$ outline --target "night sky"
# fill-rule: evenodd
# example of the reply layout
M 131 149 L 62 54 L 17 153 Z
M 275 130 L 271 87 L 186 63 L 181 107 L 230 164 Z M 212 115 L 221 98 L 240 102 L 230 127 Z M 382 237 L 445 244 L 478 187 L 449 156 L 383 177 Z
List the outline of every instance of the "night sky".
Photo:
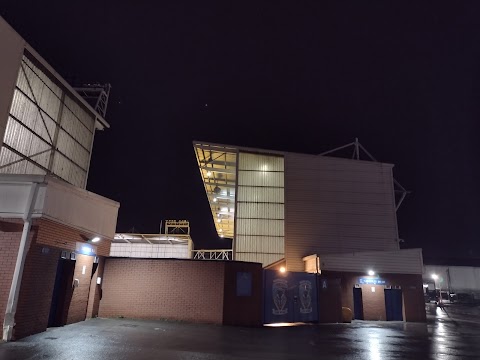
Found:
M 96 134 L 88 190 L 121 202 L 117 231 L 157 232 L 162 219 L 190 219 L 195 247 L 225 247 L 229 241 L 217 238 L 192 146 L 192 140 L 197 140 L 314 154 L 351 142 L 356 137 L 378 160 L 395 164 L 394 175 L 411 192 L 398 212 L 400 235 L 407 247 L 424 247 L 424 256 L 459 257 L 480 257 L 480 125 L 480 3 L 476 2 L 446 2 L 443 8 L 437 2 L 417 4 L 361 1 L 325 3 L 321 1 L 210 2 L 200 1 L 31 1 L 5 0 L 0 3 L 0 14 L 62 75 L 71 82 L 109 82 L 113 85 L 107 115 L 112 129 Z

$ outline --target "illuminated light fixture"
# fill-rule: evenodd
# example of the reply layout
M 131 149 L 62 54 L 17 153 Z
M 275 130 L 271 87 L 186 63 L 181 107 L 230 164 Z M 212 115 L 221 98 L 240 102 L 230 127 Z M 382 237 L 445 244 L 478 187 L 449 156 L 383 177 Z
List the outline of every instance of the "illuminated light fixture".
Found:
M 228 208 L 226 207 L 222 207 L 221 210 L 221 212 L 228 212 Z
M 223 232 L 223 229 L 219 229 L 219 232 Z
M 260 169 L 262 171 L 268 171 L 268 165 L 265 164 L 261 166 Z
M 212 172 L 208 171 L 207 173 L 207 177 L 211 177 L 212 176 Z
M 222 215 L 219 213 L 217 213 L 217 217 L 220 217 Z
M 286 268 L 282 266 L 282 268 L 281 266 L 279 270 L 281 273 L 285 273 L 286 272 Z
M 438 275 L 436 274 L 432 274 L 431 278 L 432 276 L 432 279 L 437 280 L 438 279 Z
M 95 243 L 100 241 L 100 237 L 95 237 L 91 239 L 91 242 Z
M 218 200 L 215 196 L 213 199 L 213 202 L 217 202 Z
M 374 276 L 375 274 L 376 273 L 372 270 L 368 270 L 368 275 L 370 276 Z
M 217 222 L 220 223 L 222 221 L 219 217 L 219 219 L 217 219 Z
M 225 236 L 222 234 L 220 234 L 220 238 L 223 238 Z

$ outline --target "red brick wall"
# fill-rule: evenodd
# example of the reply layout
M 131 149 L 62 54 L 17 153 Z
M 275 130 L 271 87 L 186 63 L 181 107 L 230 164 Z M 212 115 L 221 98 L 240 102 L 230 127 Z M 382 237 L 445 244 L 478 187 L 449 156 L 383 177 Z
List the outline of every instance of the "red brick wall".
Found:
M 387 285 L 395 286 L 396 285 L 401 286 L 403 297 L 404 320 L 410 322 L 426 322 L 426 317 L 423 293 L 423 281 L 421 275 L 407 274 L 379 274 L 379 276 L 387 281 Z M 362 289 L 364 317 L 365 320 L 384 320 L 386 317 L 385 309 L 384 290 L 384 286 L 375 286 L 375 293 L 371 292 L 372 285 L 361 285 Z M 342 306 L 348 307 L 353 310 L 353 289 L 355 285 L 360 277 L 368 277 L 363 273 L 348 273 L 328 271 L 322 271 L 322 276 L 329 278 L 337 278 L 341 279 L 342 293 Z
M 74 251 L 76 247 L 76 242 L 91 238 L 95 235 L 78 231 L 52 221 L 43 219 L 34 219 L 30 234 L 30 239 L 27 245 L 27 252 L 15 318 L 14 338 L 17 339 L 46 330 L 48 321 L 57 267 L 60 256 L 62 250 Z M 0 225 L 0 324 L 3 324 L 4 315 L 19 246 L 23 225 L 23 221 L 19 219 L 1 219 Z M 80 286 L 71 292 L 69 307 L 66 314 L 67 323 L 81 321 L 85 319 L 91 284 L 93 257 L 77 255 L 77 259 L 74 277 L 80 279 Z M 99 254 L 109 254 L 110 241 L 103 238 L 96 249 Z M 85 275 L 81 274 L 83 265 L 87 265 Z
M 99 306 L 102 295 L 103 274 L 104 272 L 105 258 L 99 256 L 99 261 L 95 272 L 92 277 L 91 281 L 89 298 L 87 312 L 87 318 L 94 318 L 98 316 Z M 102 282 L 101 284 L 97 284 L 97 277 L 100 277 Z
M 363 304 L 364 320 L 378 320 L 385 321 L 386 319 L 385 297 L 384 290 L 384 286 L 366 285 L 361 285 L 362 293 Z M 372 287 L 376 291 L 372 292 Z
M 35 243 L 35 236 L 33 242 L 30 246 L 26 259 L 20 291 L 15 319 L 14 338 L 17 339 L 40 332 L 45 331 L 48 325 L 48 321 L 57 266 L 60 255 L 60 249 L 48 247 Z
M 0 325 L 3 325 L 4 317 L 14 271 L 15 267 L 22 230 L 22 224 L 13 224 L 8 222 L 0 221 Z
M 77 255 L 74 274 L 73 278 L 79 280 L 79 283 L 77 287 L 72 288 L 70 301 L 66 323 L 69 324 L 85 320 L 87 311 L 87 308 L 91 283 L 91 279 L 94 257 L 85 255 Z M 85 272 L 83 275 L 83 268 L 85 266 Z
M 262 311 L 263 287 L 263 273 L 262 264 L 242 262 L 225 262 L 225 286 L 224 295 L 223 318 L 223 323 L 227 325 L 256 326 L 261 326 L 263 323 Z M 237 272 L 244 272 L 251 273 L 252 277 L 252 292 L 251 296 L 237 296 Z
M 34 221 L 34 225 L 39 225 L 39 229 L 37 238 L 37 242 L 45 245 L 52 246 L 72 251 L 76 250 L 76 242 L 84 242 L 96 236 L 95 234 L 77 230 L 55 222 L 53 221 L 41 218 Z M 109 256 L 110 250 L 111 240 L 104 238 L 99 243 L 94 244 L 97 248 L 97 255 L 102 256 Z
M 342 297 L 340 279 L 324 279 L 323 277 L 319 277 L 317 282 L 318 286 L 318 307 L 319 323 L 333 323 L 342 322 Z M 323 280 L 325 280 L 325 288 L 323 285 Z
M 120 317 L 150 319 L 172 319 L 186 321 L 222 324 L 223 318 L 224 272 L 225 263 L 218 261 L 207 261 L 156 259 L 107 258 L 105 262 L 104 276 L 102 285 L 103 295 L 99 310 L 99 317 Z

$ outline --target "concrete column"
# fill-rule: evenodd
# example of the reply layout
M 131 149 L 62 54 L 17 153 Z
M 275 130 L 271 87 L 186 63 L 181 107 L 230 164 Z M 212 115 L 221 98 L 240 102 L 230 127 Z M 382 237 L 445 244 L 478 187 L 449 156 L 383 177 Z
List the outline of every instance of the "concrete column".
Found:
M 37 183 L 32 183 L 23 218 L 24 224 L 14 272 L 7 304 L 3 327 L 3 341 L 10 341 L 12 337 L 15 324 L 15 316 L 23 272 L 26 255 L 28 250 L 27 243 L 31 226 L 31 217 L 36 198 L 37 190 Z

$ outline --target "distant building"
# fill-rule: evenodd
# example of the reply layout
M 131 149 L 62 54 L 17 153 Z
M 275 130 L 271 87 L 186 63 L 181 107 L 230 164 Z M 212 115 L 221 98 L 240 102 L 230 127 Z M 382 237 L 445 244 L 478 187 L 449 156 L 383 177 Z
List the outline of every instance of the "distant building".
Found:
M 201 142 L 192 143 L 218 235 L 233 239 L 233 260 L 263 263 L 265 269 L 280 269 L 287 272 L 307 272 L 342 281 L 342 304 L 354 310 L 356 318 L 379 320 L 386 320 L 390 311 L 387 298 L 394 292 L 396 317 L 411 321 L 425 321 L 425 313 L 423 304 L 422 275 L 423 266 L 421 249 L 400 250 L 396 211 L 406 192 L 400 186 L 401 196 L 396 203 L 395 182 L 392 171 L 394 165 L 360 159 L 361 150 L 372 157 L 356 140 L 351 146 L 354 151 L 353 159 L 322 155 L 311 155 Z
M 182 259 L 189 259 L 193 258 L 193 241 L 190 235 L 190 226 L 188 221 L 184 220 L 166 220 L 164 233 L 158 234 L 124 233 L 116 233 L 111 245 L 110 256 L 115 257 L 140 258 L 156 258 L 163 259 L 167 258 Z
M 50 326 L 59 326 L 96 316 L 99 306 L 104 258 L 110 254 L 110 241 L 114 238 L 119 203 L 85 190 L 87 182 L 95 131 L 110 127 L 102 115 L 90 105 L 21 37 L 0 16 L 0 45 L 1 51 L 0 86 L 0 319 L 3 329 L 3 340 L 16 339 L 46 330 Z

